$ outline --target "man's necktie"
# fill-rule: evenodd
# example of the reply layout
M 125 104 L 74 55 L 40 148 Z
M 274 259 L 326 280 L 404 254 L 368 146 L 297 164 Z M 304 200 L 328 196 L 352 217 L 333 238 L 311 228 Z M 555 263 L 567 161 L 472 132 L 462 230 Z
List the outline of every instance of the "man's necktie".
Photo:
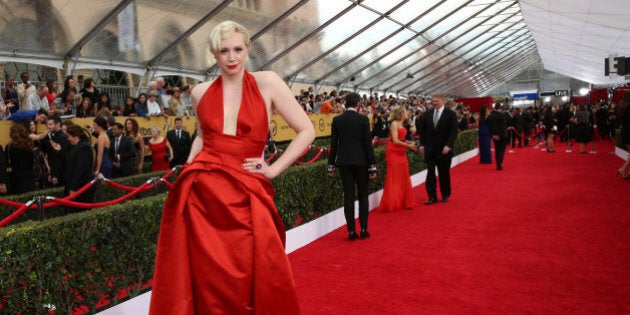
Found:
M 434 127 L 437 126 L 439 115 L 439 110 L 435 109 L 434 111 L 434 115 L 433 119 Z

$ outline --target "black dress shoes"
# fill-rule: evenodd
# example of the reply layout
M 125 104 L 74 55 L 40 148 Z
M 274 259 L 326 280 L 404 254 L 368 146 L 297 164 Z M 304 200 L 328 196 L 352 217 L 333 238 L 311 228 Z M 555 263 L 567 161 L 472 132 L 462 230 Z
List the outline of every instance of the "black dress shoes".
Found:
M 433 204 L 437 202 L 437 198 L 431 198 L 423 203 L 426 205 L 430 205 Z
M 449 196 L 444 197 L 442 198 L 442 202 L 448 202 L 449 198 Z
M 367 230 L 363 230 L 363 228 L 360 233 L 360 239 L 362 239 L 362 240 L 370 237 L 371 236 L 369 232 Z
M 359 237 L 356 233 L 357 232 L 352 231 L 350 233 L 349 231 L 348 239 L 349 241 L 353 241 Z

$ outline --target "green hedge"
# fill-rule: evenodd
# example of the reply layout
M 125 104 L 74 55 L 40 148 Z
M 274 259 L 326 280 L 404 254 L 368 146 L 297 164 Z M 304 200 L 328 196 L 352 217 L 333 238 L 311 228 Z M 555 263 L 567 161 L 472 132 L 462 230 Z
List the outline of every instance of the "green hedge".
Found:
M 138 295 L 141 290 L 141 285 L 152 279 L 158 230 L 165 193 L 140 200 L 136 200 L 106 208 L 55 218 L 41 222 L 27 222 L 0 229 L 0 252 L 2 256 L 0 271 L 1 313 L 5 314 L 30 313 L 43 314 L 48 310 L 44 305 L 53 304 L 56 308 L 56 314 L 70 314 L 74 308 L 83 305 L 94 311 L 102 295 L 110 299 L 111 303 L 116 304 L 117 300 L 112 298 L 122 289 L 126 288 L 130 297 Z
M 27 221 L 0 229 L 0 293 L 0 313 L 47 313 L 45 305 L 54 304 L 58 314 L 67 314 L 80 305 L 86 306 L 94 313 L 98 301 L 104 294 L 114 305 L 121 301 L 114 298 L 117 292 L 126 288 L 131 298 L 141 292 L 141 285 L 152 279 L 158 230 L 166 193 L 113 206 L 50 219 L 42 222 Z M 326 160 L 314 164 L 290 168 L 273 181 L 276 193 L 276 203 L 286 227 L 290 228 L 341 207 L 343 202 L 340 180 L 328 178 L 326 170 Z M 476 148 L 476 131 L 461 132 L 453 151 L 457 154 Z M 382 188 L 385 176 L 384 147 L 376 148 L 380 176 L 370 184 L 373 191 Z M 422 159 L 417 153 L 409 152 L 410 172 L 415 173 L 425 168 Z
M 25 203 L 38 196 L 64 197 L 64 187 L 57 187 L 34 191 L 19 195 L 6 196 L 4 199 Z M 159 172 L 141 174 L 120 178 L 112 179 L 116 182 L 128 186 L 136 187 L 141 185 L 152 177 L 162 177 L 167 171 L 161 171 Z M 127 192 L 110 186 L 102 182 L 98 188 L 101 191 L 97 194 L 99 201 L 112 200 L 118 198 L 126 194 Z M 28 210 L 14 220 L 11 224 L 32 220 L 37 220 L 38 216 L 37 210 Z M 54 217 L 62 216 L 66 214 L 64 207 L 60 206 L 45 209 L 44 215 L 46 219 Z M 167 191 L 166 186 L 160 185 L 155 189 L 149 190 L 139 194 L 133 198 L 137 199 L 141 199 L 145 197 L 163 193 Z M 16 210 L 15 208 L 3 205 L 0 205 L 0 218 L 4 218 L 8 216 Z M 169 178 L 171 182 L 175 179 L 176 173 Z

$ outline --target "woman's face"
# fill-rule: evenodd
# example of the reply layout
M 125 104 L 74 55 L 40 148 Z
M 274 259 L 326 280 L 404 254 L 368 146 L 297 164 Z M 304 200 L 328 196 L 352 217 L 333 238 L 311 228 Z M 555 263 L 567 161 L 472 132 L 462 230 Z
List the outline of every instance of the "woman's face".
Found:
M 221 41 L 219 51 L 214 53 L 215 58 L 217 61 L 222 72 L 226 74 L 235 74 L 243 72 L 249 51 L 249 50 L 244 41 L 244 35 L 237 32 L 230 37 Z
M 75 83 L 74 79 L 70 79 L 69 78 L 68 83 L 69 88 L 74 88 L 75 84 Z
M 134 104 L 134 103 L 133 99 L 129 98 L 127 98 L 126 101 L 126 105 L 130 106 Z
M 160 134 L 159 130 L 151 129 L 151 133 L 152 137 L 156 138 L 159 137 Z
M 89 109 L 90 105 L 90 103 L 89 99 L 86 98 L 86 100 L 85 98 L 82 104 L 83 109 Z
M 35 133 L 37 129 L 37 126 L 35 122 L 33 121 L 32 120 L 29 124 L 29 132 L 31 133 Z
M 141 103 L 145 103 L 146 101 L 146 96 L 142 95 L 140 95 L 138 101 Z
M 15 80 L 14 77 L 10 76 L 7 79 L 7 86 L 11 86 L 11 87 L 15 84 Z
M 74 100 L 75 95 L 74 92 L 70 92 L 68 93 L 67 93 L 66 97 L 65 102 L 70 103 L 72 103 Z
M 133 128 L 133 126 L 132 122 L 128 120 L 127 122 L 126 120 L 125 127 L 127 132 L 131 132 Z
M 72 145 L 76 145 L 78 143 L 79 139 L 79 137 L 68 134 L 67 135 L 68 140 Z
M 101 102 L 107 102 L 108 100 L 108 96 L 104 94 L 103 93 L 100 97 Z

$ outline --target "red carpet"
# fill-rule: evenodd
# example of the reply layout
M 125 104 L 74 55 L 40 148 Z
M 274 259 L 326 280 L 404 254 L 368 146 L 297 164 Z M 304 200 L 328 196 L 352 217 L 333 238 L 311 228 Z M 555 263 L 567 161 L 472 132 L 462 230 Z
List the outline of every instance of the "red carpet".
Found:
M 506 153 L 503 171 L 496 171 L 494 165 L 480 165 L 476 157 L 452 169 L 453 193 L 449 202 L 428 206 L 421 204 L 426 198 L 424 185 L 414 188 L 419 206 L 412 210 L 401 210 L 394 213 L 371 213 L 369 227 L 372 237 L 364 241 L 347 242 L 345 226 L 290 255 L 303 314 L 616 314 L 630 314 L 630 181 L 624 181 L 615 174 L 623 161 L 609 152 L 614 151 L 613 144 L 598 142 L 598 154 L 589 154 L 565 153 L 566 144 L 556 144 L 557 153 L 552 154 L 531 148 L 516 149 L 514 153 Z

